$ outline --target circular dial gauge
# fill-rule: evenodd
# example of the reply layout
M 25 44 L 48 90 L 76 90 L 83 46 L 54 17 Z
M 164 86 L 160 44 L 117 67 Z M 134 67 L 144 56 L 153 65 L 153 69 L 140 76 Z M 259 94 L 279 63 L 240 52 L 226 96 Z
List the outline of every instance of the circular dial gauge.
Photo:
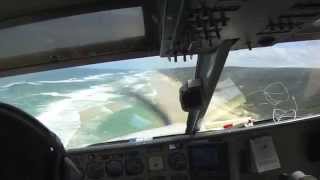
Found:
M 126 166 L 125 164 L 126 172 L 129 175 L 137 175 L 142 173 L 144 169 L 144 165 L 142 159 L 138 158 L 130 158 L 126 160 Z
M 95 163 L 91 163 L 87 165 L 86 172 L 87 177 L 91 179 L 99 179 L 103 177 L 104 177 L 104 166 L 103 162 L 99 163 L 101 162 L 93 162 Z
M 174 153 L 170 153 L 168 157 L 168 163 L 170 167 L 174 170 L 185 170 L 187 167 L 187 160 L 185 154 L 180 152 L 172 152 Z
M 113 177 L 117 177 L 122 175 L 123 170 L 123 166 L 121 161 L 119 160 L 111 160 L 106 163 L 106 172 L 108 176 Z

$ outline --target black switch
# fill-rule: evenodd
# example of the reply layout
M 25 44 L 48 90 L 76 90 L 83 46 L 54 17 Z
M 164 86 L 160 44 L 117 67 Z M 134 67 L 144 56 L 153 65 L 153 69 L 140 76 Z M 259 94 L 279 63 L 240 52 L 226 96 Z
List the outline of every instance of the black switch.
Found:
M 312 133 L 308 136 L 307 147 L 307 156 L 309 160 L 314 162 L 319 161 L 320 161 L 320 145 L 319 143 L 320 133 Z

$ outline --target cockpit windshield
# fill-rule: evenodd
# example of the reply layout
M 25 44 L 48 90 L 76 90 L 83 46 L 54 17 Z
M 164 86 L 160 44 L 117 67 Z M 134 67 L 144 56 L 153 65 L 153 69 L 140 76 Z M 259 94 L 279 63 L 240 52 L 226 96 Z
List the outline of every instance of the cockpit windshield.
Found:
M 147 138 L 185 133 L 188 114 L 182 110 L 179 100 L 179 89 L 184 82 L 195 77 L 197 56 L 184 62 L 183 58 L 178 58 L 178 62 L 169 62 L 166 58 L 154 57 L 146 58 L 125 60 L 63 69 L 8 77 L 0 79 L 0 101 L 17 106 L 34 116 L 61 138 L 66 148 L 76 148 L 110 141 Z M 222 130 L 228 128 L 251 126 L 256 123 L 287 121 L 320 113 L 320 86 L 318 82 L 320 75 L 320 58 L 319 54 L 320 46 L 320 41 L 303 41 L 298 42 L 279 44 L 272 47 L 258 48 L 250 50 L 239 50 L 230 52 L 207 111 L 201 122 L 201 131 L 212 130 Z
M 276 45 L 271 47 L 258 48 L 251 50 L 241 50 L 230 52 L 224 68 L 208 109 L 201 125 L 202 130 L 222 129 L 232 127 L 243 127 L 252 125 L 252 123 L 275 122 L 291 120 L 317 114 L 320 112 L 320 87 L 318 81 L 320 77 L 320 63 L 319 59 L 320 41 L 316 40 L 313 41 L 306 41 L 285 43 Z
M 3 78 L 0 79 L 0 101 L 11 104 L 20 108 L 34 116 L 59 136 L 67 148 L 76 148 L 103 142 L 136 138 L 148 138 L 159 136 L 184 133 L 186 126 L 187 113 L 181 110 L 179 99 L 179 89 L 184 81 L 193 78 L 197 61 L 196 56 L 184 63 L 183 58 L 178 58 L 178 62 L 169 62 L 167 58 L 153 57 L 125 60 L 92 65 L 83 66 L 16 76 Z

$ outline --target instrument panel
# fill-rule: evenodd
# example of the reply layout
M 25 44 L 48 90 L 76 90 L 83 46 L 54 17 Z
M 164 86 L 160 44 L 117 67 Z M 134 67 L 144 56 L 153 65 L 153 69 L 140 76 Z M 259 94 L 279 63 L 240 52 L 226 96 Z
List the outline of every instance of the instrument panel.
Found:
M 298 170 L 320 177 L 320 169 L 319 146 L 316 140 L 319 136 L 320 120 L 316 117 L 314 118 L 299 121 L 282 122 L 276 125 L 269 125 L 244 129 L 238 129 L 226 131 L 220 134 L 216 132 L 203 132 L 192 136 L 186 135 L 179 135 L 166 137 L 156 138 L 151 141 L 132 142 L 130 141 L 101 144 L 78 149 L 72 149 L 67 151 L 68 156 L 83 173 L 83 180 L 192 180 L 204 180 L 208 179 L 221 180 L 237 180 L 244 179 L 248 180 L 265 179 L 278 179 L 280 175 Z M 261 172 L 256 169 L 263 165 L 270 165 L 271 154 L 278 156 L 279 167 Z M 267 137 L 272 140 L 272 147 L 268 141 L 261 142 Z M 257 155 L 267 150 L 269 151 L 262 156 Z M 263 164 L 256 166 L 257 162 L 266 162 Z M 273 147 L 273 152 L 268 150 Z
M 184 142 L 168 143 L 147 145 L 139 147 L 125 148 L 119 148 L 83 153 L 72 154 L 71 157 L 76 164 L 84 174 L 84 180 L 91 180 L 114 179 L 121 180 L 142 180 L 146 179 L 151 180 L 189 180 L 201 178 L 202 179 L 229 179 L 228 174 L 229 176 L 228 148 L 226 143 L 220 142 L 217 143 L 205 141 L 206 142 L 201 141 L 197 142 Z

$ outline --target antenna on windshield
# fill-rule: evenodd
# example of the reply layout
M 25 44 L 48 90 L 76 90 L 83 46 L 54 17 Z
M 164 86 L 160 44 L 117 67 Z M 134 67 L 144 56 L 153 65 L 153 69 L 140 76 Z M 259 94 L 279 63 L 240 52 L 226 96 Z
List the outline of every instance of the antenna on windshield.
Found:
M 217 84 L 228 55 L 230 49 L 238 39 L 232 39 L 230 40 L 224 40 L 220 45 L 209 52 L 199 54 L 196 69 L 195 78 L 194 80 L 190 80 L 183 85 L 180 90 L 180 100 L 183 110 L 189 112 L 187 122 L 186 134 L 193 134 L 199 130 L 200 128 L 201 121 L 205 114 L 210 103 L 212 96 Z

